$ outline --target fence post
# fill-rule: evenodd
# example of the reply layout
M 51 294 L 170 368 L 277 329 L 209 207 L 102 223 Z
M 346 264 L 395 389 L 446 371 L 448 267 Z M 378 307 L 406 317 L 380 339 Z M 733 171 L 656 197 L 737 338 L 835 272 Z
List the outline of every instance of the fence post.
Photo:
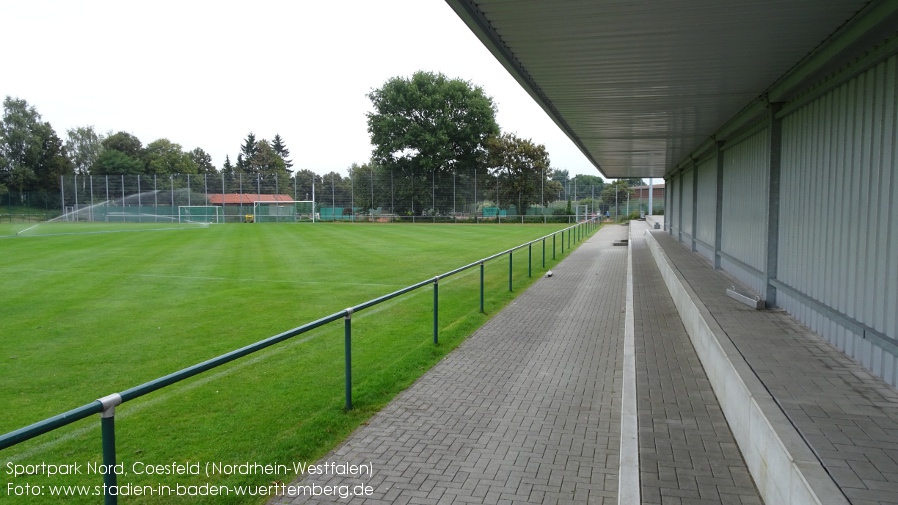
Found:
M 480 260 L 480 312 L 485 314 L 484 307 L 484 261 Z
M 434 277 L 433 290 L 433 341 L 434 345 L 438 345 L 438 288 L 439 276 Z
M 532 277 L 532 242 L 528 244 L 528 278 Z
M 509 251 L 509 291 L 513 291 L 513 283 L 512 285 L 513 279 L 513 250 Z
M 564 240 L 565 234 L 563 229 L 561 232 L 562 235 L 561 240 L 561 253 L 564 254 L 565 248 L 564 249 L 565 243 L 564 245 Z
M 552 253 L 552 259 L 555 260 L 556 258 L 556 233 L 553 233 L 552 236 L 553 240 Z
M 104 469 L 104 504 L 109 505 L 117 505 L 118 492 L 117 491 L 117 475 L 115 471 L 116 458 L 115 437 L 115 407 L 123 402 L 120 395 L 116 393 L 99 399 L 104 409 L 101 415 L 102 454 Z M 111 491 L 116 490 L 114 494 Z
M 352 384 L 351 375 L 351 326 L 352 308 L 347 308 L 344 323 L 344 337 L 345 359 L 345 410 L 347 411 L 352 409 L 351 385 Z
M 545 237 L 543 237 L 542 242 L 542 269 L 545 269 L 545 265 L 546 253 L 545 255 L 546 248 Z

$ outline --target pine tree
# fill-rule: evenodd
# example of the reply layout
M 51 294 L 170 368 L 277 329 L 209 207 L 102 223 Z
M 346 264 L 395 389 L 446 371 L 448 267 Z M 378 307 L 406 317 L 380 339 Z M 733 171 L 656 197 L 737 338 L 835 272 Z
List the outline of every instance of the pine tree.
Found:
M 250 132 L 245 139 L 244 143 L 241 147 L 241 152 L 243 160 L 247 160 L 253 157 L 253 156 L 257 151 L 256 139 L 254 133 Z M 238 162 L 240 158 L 238 155 Z
M 271 146 L 275 153 L 283 159 L 288 172 L 292 172 L 292 170 L 288 170 L 294 165 L 292 161 L 287 158 L 291 155 L 289 149 L 287 149 L 285 144 L 279 134 L 276 134 L 272 143 L 271 142 Z

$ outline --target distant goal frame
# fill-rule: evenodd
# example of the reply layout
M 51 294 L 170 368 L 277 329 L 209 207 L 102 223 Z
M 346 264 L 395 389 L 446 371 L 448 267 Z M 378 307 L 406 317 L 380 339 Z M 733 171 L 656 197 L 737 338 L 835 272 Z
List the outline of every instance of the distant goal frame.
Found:
M 178 207 L 178 223 L 209 224 L 216 224 L 223 223 L 224 217 L 223 209 L 221 206 L 209 205 L 182 205 Z M 191 217 L 202 217 L 206 218 L 213 217 L 213 214 L 184 214 L 182 210 L 185 209 L 215 209 L 214 215 L 214 221 L 210 220 L 196 220 L 188 219 Z
M 316 222 L 315 213 L 315 200 L 255 200 L 253 203 L 253 223 L 284 222 L 302 222 L 304 215 L 308 214 L 308 220 L 312 222 Z M 285 214 L 278 213 L 273 215 L 268 213 L 264 214 L 259 214 L 259 207 L 263 205 L 268 206 L 283 207 L 292 205 L 294 210 L 292 214 L 289 213 Z M 308 213 L 297 211 L 297 204 L 308 204 L 311 209 Z

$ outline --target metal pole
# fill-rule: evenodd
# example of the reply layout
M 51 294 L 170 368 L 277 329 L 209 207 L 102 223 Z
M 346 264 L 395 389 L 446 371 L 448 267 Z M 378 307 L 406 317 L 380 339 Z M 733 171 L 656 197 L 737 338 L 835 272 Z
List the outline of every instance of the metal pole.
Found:
M 652 216 L 653 214 L 653 178 L 649 177 L 648 194 L 648 211 L 647 215 Z
M 482 260 L 480 263 L 480 312 L 485 314 L 484 307 L 484 263 Z
M 104 469 L 104 503 L 107 505 L 117 505 L 118 492 L 117 491 L 117 476 L 115 468 L 116 460 L 115 435 L 115 426 L 114 419 L 116 406 L 122 404 L 122 399 L 120 395 L 116 393 L 99 399 L 104 408 L 101 417 L 102 454 Z
M 542 240 L 542 268 L 545 269 L 546 249 L 546 247 L 545 236 Z
M 532 277 L 532 243 L 528 243 L 528 278 Z
M 552 259 L 555 260 L 556 258 L 556 233 L 553 233 L 552 238 L 553 238 L 552 255 Z
M 63 220 L 69 221 L 65 211 L 66 209 L 64 193 L 64 177 L 62 174 L 60 177 L 61 206 Z M 76 189 L 77 191 L 77 186 Z
M 75 174 L 73 178 L 74 193 L 75 197 L 75 201 L 74 212 L 73 212 L 75 219 L 73 220 L 77 221 L 78 203 L 78 195 L 77 178 L 77 174 Z M 64 209 L 63 207 L 63 211 L 64 213 Z
M 434 345 L 438 345 L 438 288 L 439 276 L 434 278 L 433 291 L 433 341 Z
M 513 276 L 513 251 L 509 251 L 509 291 L 513 290 L 512 280 Z
M 352 410 L 352 405 L 351 386 L 352 382 L 351 377 L 351 326 L 352 308 L 347 308 L 346 311 L 344 326 L 344 339 L 345 361 L 345 410 Z

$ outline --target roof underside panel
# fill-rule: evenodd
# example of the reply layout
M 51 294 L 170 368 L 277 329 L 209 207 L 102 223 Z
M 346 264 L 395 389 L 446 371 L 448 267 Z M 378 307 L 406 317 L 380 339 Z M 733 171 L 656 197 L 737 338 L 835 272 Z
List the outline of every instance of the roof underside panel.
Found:
M 760 96 L 867 4 L 868 0 L 754 0 L 750 1 L 646 0 L 579 0 L 555 1 L 481 0 L 447 0 L 460 16 L 607 177 L 660 177 L 754 100 Z

